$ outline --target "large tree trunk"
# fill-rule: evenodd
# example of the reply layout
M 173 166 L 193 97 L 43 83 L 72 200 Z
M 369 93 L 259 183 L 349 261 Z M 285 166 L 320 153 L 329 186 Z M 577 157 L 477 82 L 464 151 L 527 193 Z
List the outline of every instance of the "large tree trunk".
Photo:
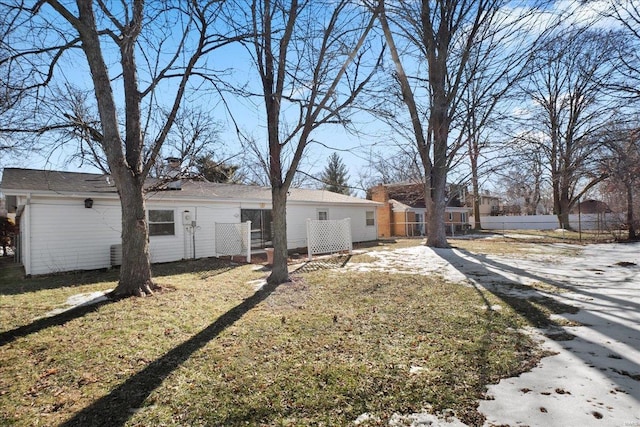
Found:
M 270 284 L 279 284 L 289 281 L 288 264 L 287 265 L 288 256 L 287 241 L 286 218 L 286 210 L 287 190 L 280 187 L 272 187 L 272 201 L 273 205 L 272 214 L 273 225 L 272 228 L 273 236 L 274 258 L 271 273 L 266 281 Z
M 474 195 L 472 204 L 474 220 L 474 230 L 482 230 L 480 212 L 480 202 L 481 198 L 479 186 L 477 161 L 478 157 L 476 147 L 477 149 L 477 144 L 473 144 L 474 151 L 470 149 L 470 158 L 472 177 L 472 190 Z
M 558 220 L 560 228 L 567 230 L 572 230 L 569 219 L 569 209 L 570 203 L 568 199 L 568 195 L 562 194 L 559 199 L 557 215 Z
M 627 214 L 628 236 L 628 240 L 636 240 L 637 236 L 636 234 L 634 218 L 633 199 L 633 185 L 628 184 L 626 185 L 627 191 Z
M 559 227 L 565 230 L 572 230 L 569 219 L 569 213 L 566 211 L 561 211 L 561 212 L 557 214 L 558 221 L 559 225 Z
M 122 251 L 123 261 L 120 272 L 120 280 L 113 294 L 119 297 L 135 295 L 140 296 L 151 295 L 154 287 L 152 280 L 151 273 L 145 204 L 142 186 L 142 182 L 137 177 L 127 177 L 128 183 L 120 186 L 120 195 L 122 210 Z
M 428 230 L 427 240 L 426 245 L 432 247 L 445 248 L 449 247 L 447 240 L 445 227 L 446 193 L 446 170 L 440 170 L 434 167 L 431 181 L 432 185 L 431 197 L 427 199 L 429 208 L 427 212 L 428 216 L 427 222 Z
M 432 247 L 445 248 L 449 247 L 446 236 L 445 227 L 445 219 L 447 176 L 448 170 L 447 157 L 449 131 L 448 102 L 445 91 L 446 71 L 446 64 L 442 58 L 446 58 L 446 54 L 437 61 L 435 58 L 430 58 L 429 80 L 433 93 L 433 101 L 429 121 L 429 130 L 433 138 L 433 163 L 431 168 L 430 181 L 431 186 L 430 205 L 427 212 L 429 227 L 426 245 Z
M 103 136 L 100 142 L 103 148 L 120 197 L 122 216 L 122 249 L 123 260 L 120 272 L 120 280 L 112 295 L 120 297 L 135 295 L 140 296 L 152 294 L 152 284 L 143 188 L 145 177 L 141 174 L 142 150 L 142 138 L 140 114 L 140 94 L 137 87 L 137 80 L 134 47 L 140 28 L 136 24 L 129 27 L 126 39 L 120 43 L 122 72 L 124 82 L 126 118 L 126 156 L 123 152 L 115 99 L 107 66 L 103 57 L 93 10 L 92 2 L 78 2 L 80 17 L 84 25 L 77 27 L 82 39 L 82 44 L 91 72 Z M 134 7 L 136 14 L 142 14 L 143 2 L 137 2 Z M 141 16 L 136 16 L 136 22 L 141 23 Z

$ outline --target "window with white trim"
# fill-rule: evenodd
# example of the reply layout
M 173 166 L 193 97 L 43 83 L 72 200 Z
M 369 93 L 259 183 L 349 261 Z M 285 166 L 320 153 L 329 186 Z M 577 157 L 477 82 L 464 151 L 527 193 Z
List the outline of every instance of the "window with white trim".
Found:
M 374 226 L 375 224 L 375 212 L 373 211 L 366 211 L 366 226 Z
M 320 220 L 328 220 L 328 211 L 326 210 L 318 210 L 317 213 L 317 219 Z
M 174 210 L 149 210 L 148 213 L 149 236 L 160 236 L 175 235 L 175 227 Z

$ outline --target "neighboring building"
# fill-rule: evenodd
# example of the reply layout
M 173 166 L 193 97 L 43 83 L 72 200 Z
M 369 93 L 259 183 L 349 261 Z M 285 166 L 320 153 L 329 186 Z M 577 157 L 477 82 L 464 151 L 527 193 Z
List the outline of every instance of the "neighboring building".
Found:
M 590 199 L 588 200 L 580 201 L 579 203 L 575 203 L 570 212 L 572 214 L 579 214 L 577 213 L 586 214 L 604 214 L 613 212 L 607 203 L 596 200 Z
M 479 204 L 480 216 L 494 216 L 505 215 L 505 211 L 501 203 L 501 200 L 499 196 L 491 194 L 488 190 L 480 193 L 480 200 Z M 469 206 L 472 210 L 474 198 L 474 193 L 468 193 L 466 199 L 466 206 Z
M 426 232 L 426 206 L 424 196 L 424 183 L 399 183 L 397 184 L 381 184 L 368 190 L 372 200 L 384 204 L 377 209 L 378 237 L 391 237 L 424 236 Z M 447 233 L 454 234 L 462 231 L 468 228 L 468 219 L 470 209 L 460 205 L 460 199 L 456 190 L 451 192 L 456 194 L 451 197 L 445 212 L 445 221 Z
M 55 272 L 106 268 L 111 266 L 113 247 L 121 242 L 121 212 L 119 196 L 112 180 L 108 175 L 7 168 L 3 173 L 1 188 L 6 197 L 14 203 L 20 231 L 18 243 L 18 257 L 24 266 L 26 274 L 43 274 Z M 162 185 L 157 181 L 150 180 L 146 193 L 147 218 L 149 222 L 151 259 L 153 263 L 216 256 L 216 223 L 236 223 L 252 220 L 252 247 L 259 249 L 271 244 L 271 189 L 264 187 L 214 183 L 182 179 Z M 287 205 L 287 225 L 288 249 L 306 247 L 306 219 L 339 219 L 350 218 L 352 242 L 377 240 L 377 224 L 376 209 L 380 203 L 321 190 L 291 189 Z

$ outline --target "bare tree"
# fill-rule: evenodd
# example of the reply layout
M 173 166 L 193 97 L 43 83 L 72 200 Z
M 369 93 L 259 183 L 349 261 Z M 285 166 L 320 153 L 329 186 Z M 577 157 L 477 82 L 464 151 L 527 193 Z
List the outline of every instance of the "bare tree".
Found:
M 504 171 L 497 172 L 500 177 L 500 183 L 507 200 L 511 204 L 518 203 L 524 208 L 520 211 L 526 215 L 536 215 L 541 207 L 545 213 L 546 209 L 543 203 L 543 198 L 549 189 L 545 177 L 544 161 L 537 150 L 532 150 L 528 151 L 520 151 L 516 158 L 509 159 L 504 164 Z
M 427 246 L 447 247 L 444 214 L 447 201 L 447 174 L 460 159 L 458 153 L 464 146 L 463 125 L 467 118 L 460 117 L 462 102 L 466 87 L 474 81 L 478 68 L 470 67 L 474 52 L 479 61 L 500 58 L 500 54 L 489 47 L 493 42 L 490 38 L 498 36 L 503 26 L 511 26 L 515 20 L 518 8 L 513 8 L 511 17 L 504 19 L 503 11 L 511 3 L 503 0 L 445 0 L 414 2 L 393 2 L 385 5 L 384 0 L 376 2 L 383 8 L 380 20 L 394 65 L 402 99 L 408 110 L 415 143 L 424 169 L 425 183 L 425 199 L 427 203 Z M 477 46 L 484 40 L 488 41 L 485 50 L 477 50 Z M 501 95 L 501 90 L 487 91 L 498 99 Z M 408 48 L 417 53 L 411 56 L 400 50 Z M 459 127 L 455 135 L 451 132 L 457 122 Z M 426 68 L 426 78 L 422 77 L 422 68 Z M 496 79 L 508 78 L 498 73 Z M 417 63 L 417 71 L 410 73 Z
M 256 66 L 261 87 L 256 95 L 260 97 L 264 106 L 268 147 L 266 151 L 260 150 L 263 166 L 267 168 L 272 193 L 274 261 L 268 283 L 281 283 L 288 280 L 286 214 L 287 195 L 314 130 L 321 126 L 332 123 L 347 124 L 344 115 L 373 74 L 379 60 L 369 39 L 376 15 L 360 7 L 356 1 L 312 1 L 254 0 L 251 4 L 251 12 L 249 17 L 255 37 L 247 46 Z
M 622 199 L 626 200 L 626 224 L 629 240 L 634 240 L 638 238 L 638 223 L 635 207 L 634 198 L 638 193 L 637 188 L 640 181 L 640 129 L 634 129 L 612 129 L 607 133 L 606 146 L 610 150 L 608 156 L 603 159 L 601 168 L 608 177 L 605 187 L 609 193 L 624 194 Z
M 151 274 L 144 192 L 144 183 L 172 127 L 188 89 L 188 84 L 195 76 L 210 79 L 215 75 L 203 59 L 215 49 L 232 41 L 220 28 L 220 14 L 225 3 L 220 1 L 200 2 L 167 1 L 146 3 L 141 0 L 116 3 L 83 1 L 61 3 L 56 0 L 43 0 L 29 8 L 18 0 L 3 3 L 0 13 L 13 17 L 20 26 L 12 35 L 15 52 L 3 61 L 0 66 L 19 64 L 30 70 L 31 87 L 39 92 L 32 111 L 35 119 L 30 130 L 41 132 L 59 129 L 78 128 L 87 134 L 101 149 L 121 198 L 123 258 L 119 282 L 113 294 L 120 296 L 151 294 L 154 287 Z M 39 114 L 38 105 L 46 102 L 57 79 L 71 79 L 70 70 L 65 61 L 76 63 L 73 73 L 90 79 L 88 85 L 92 92 L 99 122 L 94 124 L 70 113 L 65 122 L 51 123 Z M 167 117 L 158 127 L 147 127 L 143 116 L 161 108 L 166 105 Z
M 472 205 L 475 229 L 481 229 L 480 214 L 480 180 L 483 173 L 491 172 L 495 165 L 490 159 L 496 152 L 504 149 L 508 124 L 507 117 L 512 113 L 514 106 L 514 95 L 518 82 L 526 75 L 527 65 L 534 57 L 537 44 L 542 34 L 533 34 L 530 30 L 531 23 L 538 19 L 534 9 L 516 16 L 506 9 L 482 27 L 476 41 L 469 50 L 466 65 L 463 71 L 464 84 L 461 91 L 459 123 L 453 125 L 463 130 L 458 134 L 464 141 L 470 168 L 470 178 L 473 196 Z M 488 170 L 484 171 L 486 165 Z
M 185 178 L 198 176 L 202 165 L 208 161 L 216 163 L 223 164 L 236 155 L 228 152 L 227 147 L 220 139 L 223 126 L 211 113 L 209 109 L 201 105 L 181 108 L 174 120 L 174 125 L 170 131 L 152 170 L 151 174 L 157 177 L 161 177 L 166 169 L 166 158 L 173 158 L 178 159 L 180 163 L 180 174 Z M 168 113 L 160 114 L 161 121 L 165 121 Z M 149 147 L 145 147 L 147 156 L 149 156 Z
M 581 28 L 567 30 L 560 36 L 549 41 L 545 47 L 537 52 L 529 77 L 522 85 L 523 96 L 533 101 L 532 109 L 534 113 L 530 115 L 527 125 L 530 130 L 521 135 L 521 140 L 529 144 L 527 150 L 537 150 L 544 154 L 545 163 L 553 190 L 554 212 L 557 216 L 560 228 L 570 229 L 569 212 L 574 203 L 590 189 L 606 177 L 598 167 L 598 159 L 602 152 L 602 132 L 614 119 L 621 101 L 605 89 L 609 80 L 614 78 L 617 69 L 610 62 L 619 39 L 615 33 L 607 33 Z
M 419 155 L 414 144 L 409 144 L 404 140 L 383 144 L 383 148 L 378 148 L 370 153 L 367 165 L 360 173 L 359 178 L 359 186 L 362 190 L 367 191 L 371 188 L 379 184 L 386 184 L 406 182 L 411 182 L 416 183 L 424 181 L 423 172 Z M 395 137 L 390 135 L 389 140 Z
M 617 81 L 610 82 L 610 86 L 622 93 L 626 93 L 631 99 L 640 100 L 640 5 L 637 1 L 623 0 L 612 0 L 610 3 L 610 8 L 605 14 L 605 16 L 615 19 L 621 26 L 627 37 L 628 43 L 617 45 L 616 63 L 619 71 L 623 77 Z
M 10 57 L 15 54 L 15 50 L 10 41 L 17 30 L 16 15 L 8 14 L 0 17 L 0 129 L 13 127 L 17 123 L 22 122 L 25 115 L 22 106 L 26 98 L 34 94 L 28 90 L 26 83 L 28 77 L 20 67 L 16 66 L 9 61 Z M 34 148 L 33 140 L 16 139 L 12 133 L 0 130 L 0 153 L 4 161 L 10 155 L 23 151 L 27 151 Z

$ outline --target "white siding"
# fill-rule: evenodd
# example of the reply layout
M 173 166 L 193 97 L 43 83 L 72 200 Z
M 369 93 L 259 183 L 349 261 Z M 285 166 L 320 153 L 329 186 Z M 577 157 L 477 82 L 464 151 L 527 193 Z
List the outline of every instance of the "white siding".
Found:
M 207 257 L 211 257 L 215 256 L 215 223 L 235 223 L 240 222 L 240 208 L 235 204 L 231 204 L 227 203 L 223 204 L 209 205 L 201 203 L 192 207 L 196 221 L 195 238 L 195 254 L 197 258 Z M 184 244 L 193 245 L 192 234 L 185 233 L 187 240 Z M 188 252 L 191 257 L 193 252 Z M 181 224 L 184 228 L 187 224 Z
M 26 274 L 40 274 L 65 271 L 98 269 L 110 267 L 110 245 L 120 242 L 120 207 L 114 203 L 94 200 L 93 208 L 85 209 L 83 199 L 72 199 L 64 201 L 59 200 L 39 201 L 33 200 L 29 206 L 28 215 L 31 226 L 28 258 L 30 267 Z
M 121 212 L 119 200 L 94 198 L 93 208 L 84 208 L 84 197 L 63 197 L 58 198 L 50 197 L 34 197 L 26 208 L 22 219 L 23 261 L 27 274 L 43 274 L 66 271 L 99 269 L 111 267 L 110 250 L 112 245 L 121 243 Z M 215 256 L 215 223 L 239 223 L 241 209 L 271 209 L 270 204 L 211 201 L 179 201 L 164 197 L 147 200 L 147 209 L 169 209 L 174 211 L 175 236 L 150 236 L 150 252 L 152 263 L 169 262 L 193 257 L 193 235 L 189 233 L 188 226 L 183 220 L 183 212 L 187 209 L 196 222 L 195 237 L 195 256 L 199 258 Z M 375 211 L 375 207 L 359 206 L 339 206 L 327 204 L 302 204 L 289 202 L 288 207 L 288 245 L 290 249 L 306 246 L 306 218 L 316 218 L 318 209 L 327 210 L 330 219 L 351 218 L 353 242 L 377 239 L 377 217 L 375 226 L 366 226 L 366 211 Z
M 554 215 L 533 215 L 529 216 L 480 216 L 482 229 L 495 230 L 553 230 L 559 228 L 558 218 Z M 607 229 L 608 225 L 619 225 L 623 220 L 620 215 L 614 214 L 584 214 L 580 215 L 574 214 L 570 214 L 569 218 L 571 226 L 576 229 L 590 230 Z
M 353 242 L 359 242 L 377 240 L 377 217 L 376 217 L 374 226 L 366 226 L 366 211 L 373 211 L 375 216 L 375 206 L 368 207 L 329 205 L 320 206 L 316 205 L 288 204 L 287 209 L 287 231 L 288 245 L 289 249 L 303 247 L 307 247 L 306 234 L 306 219 L 316 219 L 318 209 L 324 210 L 328 210 L 328 219 L 333 220 L 338 220 L 351 217 L 352 237 Z
M 185 257 L 184 236 L 184 229 L 182 225 L 182 210 L 176 206 L 163 203 L 159 204 L 151 203 L 147 203 L 146 210 L 170 210 L 174 211 L 174 235 L 152 236 L 149 237 L 149 250 L 152 263 L 169 262 L 181 259 Z
M 173 201 L 158 201 L 154 200 L 147 203 L 147 209 L 174 209 L 175 231 L 175 236 L 150 236 L 150 250 L 152 262 L 169 262 L 193 257 L 193 243 L 195 239 L 195 256 L 199 258 L 215 256 L 215 223 L 234 223 L 240 221 L 240 209 L 238 204 L 224 203 L 213 204 Z M 184 222 L 183 217 L 186 210 L 190 213 L 191 219 L 196 221 L 195 236 L 191 232 L 191 225 Z

